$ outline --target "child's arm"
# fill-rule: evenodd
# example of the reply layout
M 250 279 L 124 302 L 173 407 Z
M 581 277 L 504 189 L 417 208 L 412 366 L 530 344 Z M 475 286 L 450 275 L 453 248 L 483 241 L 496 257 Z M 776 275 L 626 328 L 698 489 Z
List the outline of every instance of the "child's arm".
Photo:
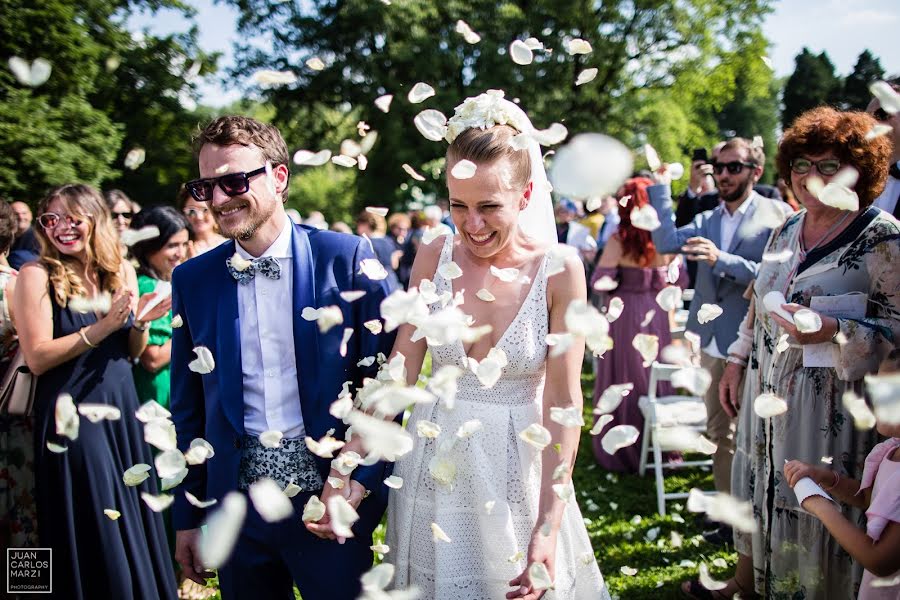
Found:
M 839 502 L 865 509 L 869 506 L 871 495 L 871 489 L 866 489 L 862 495 L 858 495 L 860 482 L 854 479 L 839 476 L 836 471 L 807 464 L 793 459 L 784 465 L 784 474 L 791 488 L 793 488 L 799 480 L 805 477 L 809 477 Z
M 862 530 L 846 519 L 835 504 L 821 496 L 811 496 L 804 501 L 802 507 L 820 520 L 843 548 L 856 560 L 877 577 L 888 577 L 900 569 L 900 524 L 893 522 L 888 523 L 878 541 L 874 541 Z

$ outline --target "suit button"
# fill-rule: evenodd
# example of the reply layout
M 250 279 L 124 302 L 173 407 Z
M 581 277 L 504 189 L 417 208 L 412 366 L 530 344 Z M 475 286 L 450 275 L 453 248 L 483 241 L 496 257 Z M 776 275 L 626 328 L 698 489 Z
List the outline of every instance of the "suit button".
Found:
M 240 449 L 242 444 L 241 443 L 241 439 L 239 438 L 235 438 L 234 441 L 234 446 L 236 449 Z

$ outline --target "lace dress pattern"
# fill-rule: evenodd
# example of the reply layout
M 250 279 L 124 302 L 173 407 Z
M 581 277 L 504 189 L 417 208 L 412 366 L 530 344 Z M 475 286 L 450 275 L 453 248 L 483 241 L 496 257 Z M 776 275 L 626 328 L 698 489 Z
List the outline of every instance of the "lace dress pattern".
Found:
M 426 599 L 496 600 L 512 590 L 507 584 L 527 566 L 525 556 L 536 521 L 541 479 L 541 453 L 518 437 L 518 433 L 533 423 L 541 421 L 549 318 L 546 294 L 545 258 L 517 315 L 497 343 L 509 359 L 498 382 L 486 389 L 471 370 L 461 341 L 430 347 L 434 374 L 448 364 L 465 370 L 459 379 L 454 408 L 449 411 L 441 401 L 415 407 L 406 426 L 416 440 L 415 449 L 396 463 L 394 474 L 403 478 L 404 485 L 390 494 L 387 541 L 392 550 L 384 559 L 395 565 L 395 587 L 417 586 Z M 545 599 L 610 599 L 594 556 L 580 510 L 573 498 L 567 505 L 558 537 L 555 584 Z M 442 433 L 435 439 L 417 437 L 417 423 L 424 420 L 439 424 Z M 460 426 L 477 418 L 484 428 L 463 440 L 455 436 Z M 452 261 L 453 237 L 446 235 L 439 265 Z M 434 281 L 438 295 L 452 290 L 451 282 L 436 272 Z M 451 539 L 450 543 L 434 539 L 431 524 L 436 523 Z M 440 307 L 432 304 L 432 313 Z

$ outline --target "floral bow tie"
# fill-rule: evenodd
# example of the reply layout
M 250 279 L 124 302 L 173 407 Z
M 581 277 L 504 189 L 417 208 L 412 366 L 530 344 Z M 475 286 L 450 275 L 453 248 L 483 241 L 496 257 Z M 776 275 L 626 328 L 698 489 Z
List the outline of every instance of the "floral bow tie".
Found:
M 232 258 L 227 259 L 226 263 L 230 273 L 239 284 L 246 284 L 250 282 L 258 272 L 270 279 L 276 280 L 280 278 L 281 272 L 281 267 L 277 258 L 269 256 L 248 260 L 249 264 L 246 268 L 239 270 L 232 265 Z

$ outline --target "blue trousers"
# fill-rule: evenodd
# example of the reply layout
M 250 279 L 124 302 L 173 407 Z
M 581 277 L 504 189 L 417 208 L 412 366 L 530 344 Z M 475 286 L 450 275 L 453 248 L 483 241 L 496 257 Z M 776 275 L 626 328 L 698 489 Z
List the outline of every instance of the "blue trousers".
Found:
M 373 558 L 371 536 L 360 536 L 348 539 L 344 544 L 318 538 L 307 530 L 301 520 L 304 505 L 312 494 L 307 492 L 291 498 L 296 514 L 279 522 L 268 523 L 261 518 L 248 498 L 247 515 L 244 526 L 229 561 L 218 571 L 222 600 L 294 600 L 293 584 L 297 585 L 303 600 L 355 600 L 361 592 L 359 577 L 372 566 Z

